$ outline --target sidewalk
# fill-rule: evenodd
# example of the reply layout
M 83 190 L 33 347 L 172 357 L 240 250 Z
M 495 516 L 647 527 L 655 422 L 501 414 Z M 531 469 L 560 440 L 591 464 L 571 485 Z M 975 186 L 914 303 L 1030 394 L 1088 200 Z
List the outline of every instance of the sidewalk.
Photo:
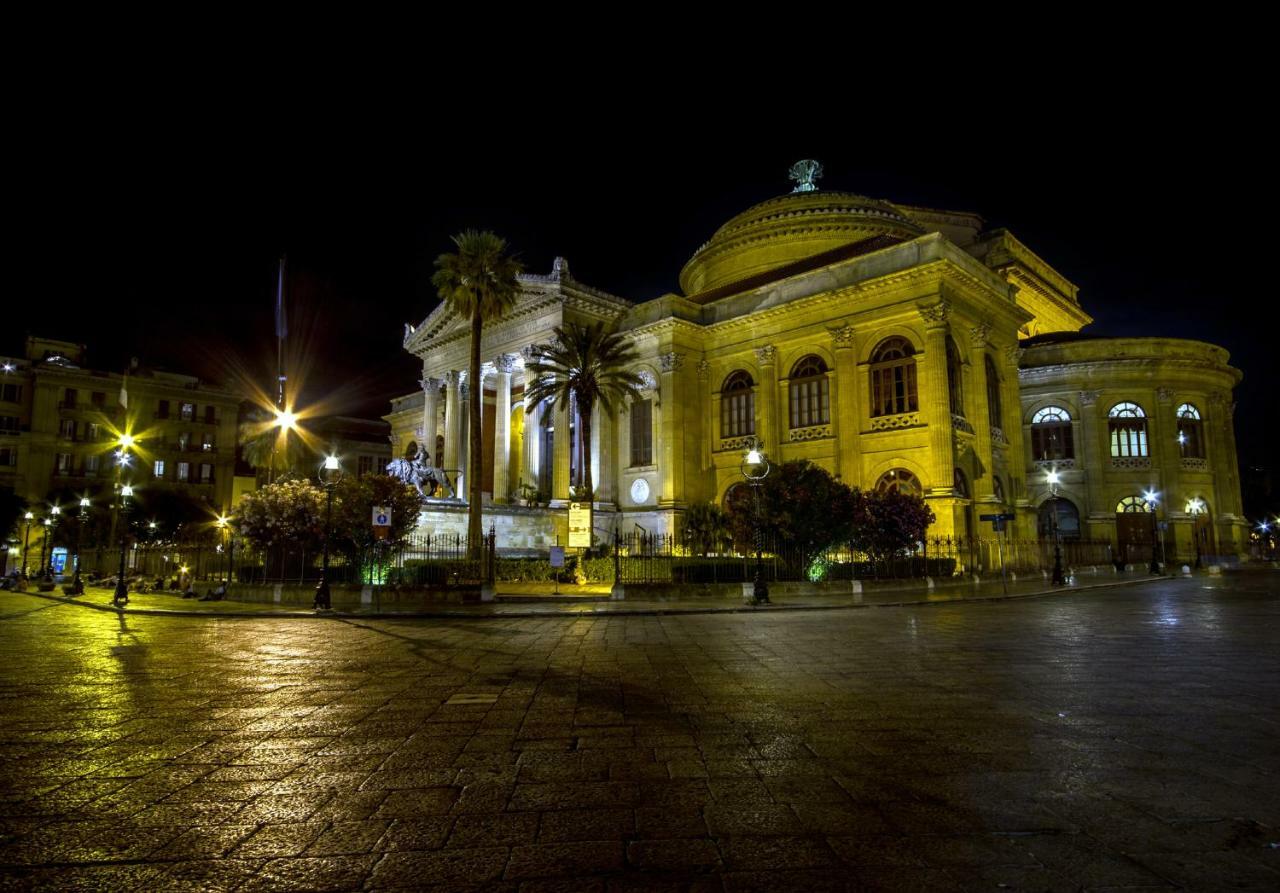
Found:
M 255 602 L 216 601 L 204 602 L 164 593 L 131 593 L 123 613 L 133 615 L 281 618 L 351 617 L 372 618 L 495 618 L 772 612 L 847 609 L 942 604 L 964 601 L 990 601 L 1090 591 L 1164 579 L 1144 572 L 1080 576 L 1067 586 L 1055 587 L 1040 579 L 1009 583 L 1007 595 L 998 580 L 928 589 L 923 580 L 918 587 L 844 594 L 798 595 L 777 594 L 770 605 L 755 606 L 742 603 L 742 599 L 693 595 L 666 599 L 630 597 L 614 602 L 601 593 L 566 594 L 559 597 L 510 593 L 493 602 L 467 605 L 429 604 L 415 611 L 333 611 L 324 613 Z M 112 589 L 88 586 L 83 596 L 65 597 L 60 588 L 53 593 L 29 591 L 25 594 L 99 610 L 118 611 L 111 605 Z

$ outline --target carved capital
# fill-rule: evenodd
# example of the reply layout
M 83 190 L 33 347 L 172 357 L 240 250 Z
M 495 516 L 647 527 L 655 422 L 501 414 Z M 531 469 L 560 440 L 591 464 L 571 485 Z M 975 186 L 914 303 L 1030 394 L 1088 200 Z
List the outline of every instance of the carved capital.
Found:
M 1015 345 L 1005 348 L 1005 353 L 1008 360 L 1012 365 L 1016 367 L 1020 365 L 1022 359 L 1025 354 L 1025 349 Z
M 1095 406 L 1100 396 L 1101 392 L 1097 390 L 1083 390 L 1078 392 L 1078 396 L 1082 404 L 1086 406 Z
M 765 345 L 755 349 L 755 353 L 757 360 L 760 365 L 770 365 L 774 364 L 776 360 L 777 350 L 775 346 L 771 345 Z
M 837 349 L 846 349 L 854 347 L 855 341 L 855 330 L 853 326 L 846 322 L 835 328 L 829 329 L 834 344 Z
M 450 370 L 444 374 L 444 383 L 447 388 L 454 389 L 459 387 L 463 378 L 464 373 L 458 370 Z
M 639 383 L 638 387 L 641 392 L 650 392 L 657 389 L 658 384 L 653 375 L 647 370 L 642 369 L 637 372 L 637 376 L 639 379 Z
M 520 349 L 520 353 L 526 363 L 536 359 L 539 353 L 539 351 L 536 345 L 526 345 Z
M 988 340 L 991 329 L 991 324 L 983 322 L 970 327 L 970 338 L 972 346 L 977 347 L 984 347 Z
M 673 351 L 659 355 L 659 359 L 662 371 L 665 373 L 677 371 L 683 367 L 685 356 L 684 354 Z
M 501 354 L 495 359 L 494 364 L 498 373 L 509 374 L 514 370 L 516 357 L 511 354 Z
M 438 391 L 442 384 L 442 380 L 434 377 L 428 377 L 420 380 L 420 384 L 425 393 L 433 390 Z
M 951 304 L 943 299 L 934 304 L 925 306 L 918 306 L 918 311 L 927 328 L 932 329 L 946 324 L 951 312 Z
M 697 367 L 698 378 L 702 381 L 707 381 L 710 376 L 712 366 L 710 362 L 704 359 L 698 362 Z
M 1158 401 L 1165 403 L 1172 402 L 1174 398 L 1174 393 L 1173 389 L 1165 387 L 1160 387 L 1156 389 L 1156 396 Z

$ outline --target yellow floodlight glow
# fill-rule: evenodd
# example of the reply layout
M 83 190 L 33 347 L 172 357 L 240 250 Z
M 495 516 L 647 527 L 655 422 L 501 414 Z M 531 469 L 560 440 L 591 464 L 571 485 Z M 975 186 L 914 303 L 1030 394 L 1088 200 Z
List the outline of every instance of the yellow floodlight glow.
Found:
M 136 442 L 135 438 L 130 434 L 126 432 L 121 434 L 118 441 L 120 447 L 124 449 L 131 448 Z
M 276 411 L 276 423 L 284 430 L 295 430 L 298 421 L 298 417 L 293 411 L 287 409 Z

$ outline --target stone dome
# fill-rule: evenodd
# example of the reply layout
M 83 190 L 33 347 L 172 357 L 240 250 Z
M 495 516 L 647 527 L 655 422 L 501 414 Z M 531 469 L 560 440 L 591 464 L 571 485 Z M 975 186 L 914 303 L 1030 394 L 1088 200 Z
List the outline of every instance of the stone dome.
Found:
M 758 204 L 728 220 L 694 255 L 681 270 L 680 285 L 685 294 L 691 297 L 850 245 L 881 236 L 883 241 L 909 240 L 924 234 L 925 230 L 889 202 L 849 193 L 820 191 L 787 194 Z

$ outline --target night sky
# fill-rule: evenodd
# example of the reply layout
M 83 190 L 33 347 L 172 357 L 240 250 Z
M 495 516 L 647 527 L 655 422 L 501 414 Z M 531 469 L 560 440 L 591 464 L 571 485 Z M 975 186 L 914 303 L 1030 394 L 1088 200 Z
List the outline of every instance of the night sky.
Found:
M 964 140 L 940 131 L 777 132 L 766 141 L 728 127 L 705 139 L 673 123 L 664 128 L 515 126 L 469 147 L 463 139 L 416 130 L 373 129 L 339 136 L 313 127 L 276 140 L 259 132 L 190 126 L 124 132 L 68 165 L 58 155 L 35 163 L 22 183 L 21 228 L 11 246 L 1 352 L 20 354 L 25 333 L 85 342 L 94 367 L 118 369 L 130 358 L 215 379 L 248 378 L 268 389 L 274 363 L 272 312 L 276 257 L 287 251 L 291 267 L 291 348 L 312 359 L 302 403 L 327 395 L 333 411 L 376 416 L 388 411 L 387 398 L 416 389 L 417 365 L 400 347 L 404 322 L 419 323 L 436 303 L 430 281 L 435 255 L 450 249 L 449 235 L 466 227 L 490 228 L 509 239 L 531 272 L 548 272 L 554 255 L 567 257 L 574 277 L 637 302 L 676 290 L 680 267 L 723 221 L 752 204 L 790 190 L 787 167 L 798 158 L 817 157 L 827 170 L 820 185 L 911 204 L 978 212 L 991 227 L 1004 226 L 1075 283 L 1097 334 L 1188 336 L 1223 345 L 1245 375 L 1237 418 L 1273 420 L 1277 406 L 1264 380 L 1274 366 L 1274 297 L 1258 292 L 1256 264 L 1272 256 L 1270 229 L 1262 224 L 1261 144 L 1190 139 L 1181 121 L 1136 120 L 1123 131 L 1080 114 L 1042 141 L 995 126 Z M 1271 463 L 1261 424 L 1237 425 L 1243 461 Z

